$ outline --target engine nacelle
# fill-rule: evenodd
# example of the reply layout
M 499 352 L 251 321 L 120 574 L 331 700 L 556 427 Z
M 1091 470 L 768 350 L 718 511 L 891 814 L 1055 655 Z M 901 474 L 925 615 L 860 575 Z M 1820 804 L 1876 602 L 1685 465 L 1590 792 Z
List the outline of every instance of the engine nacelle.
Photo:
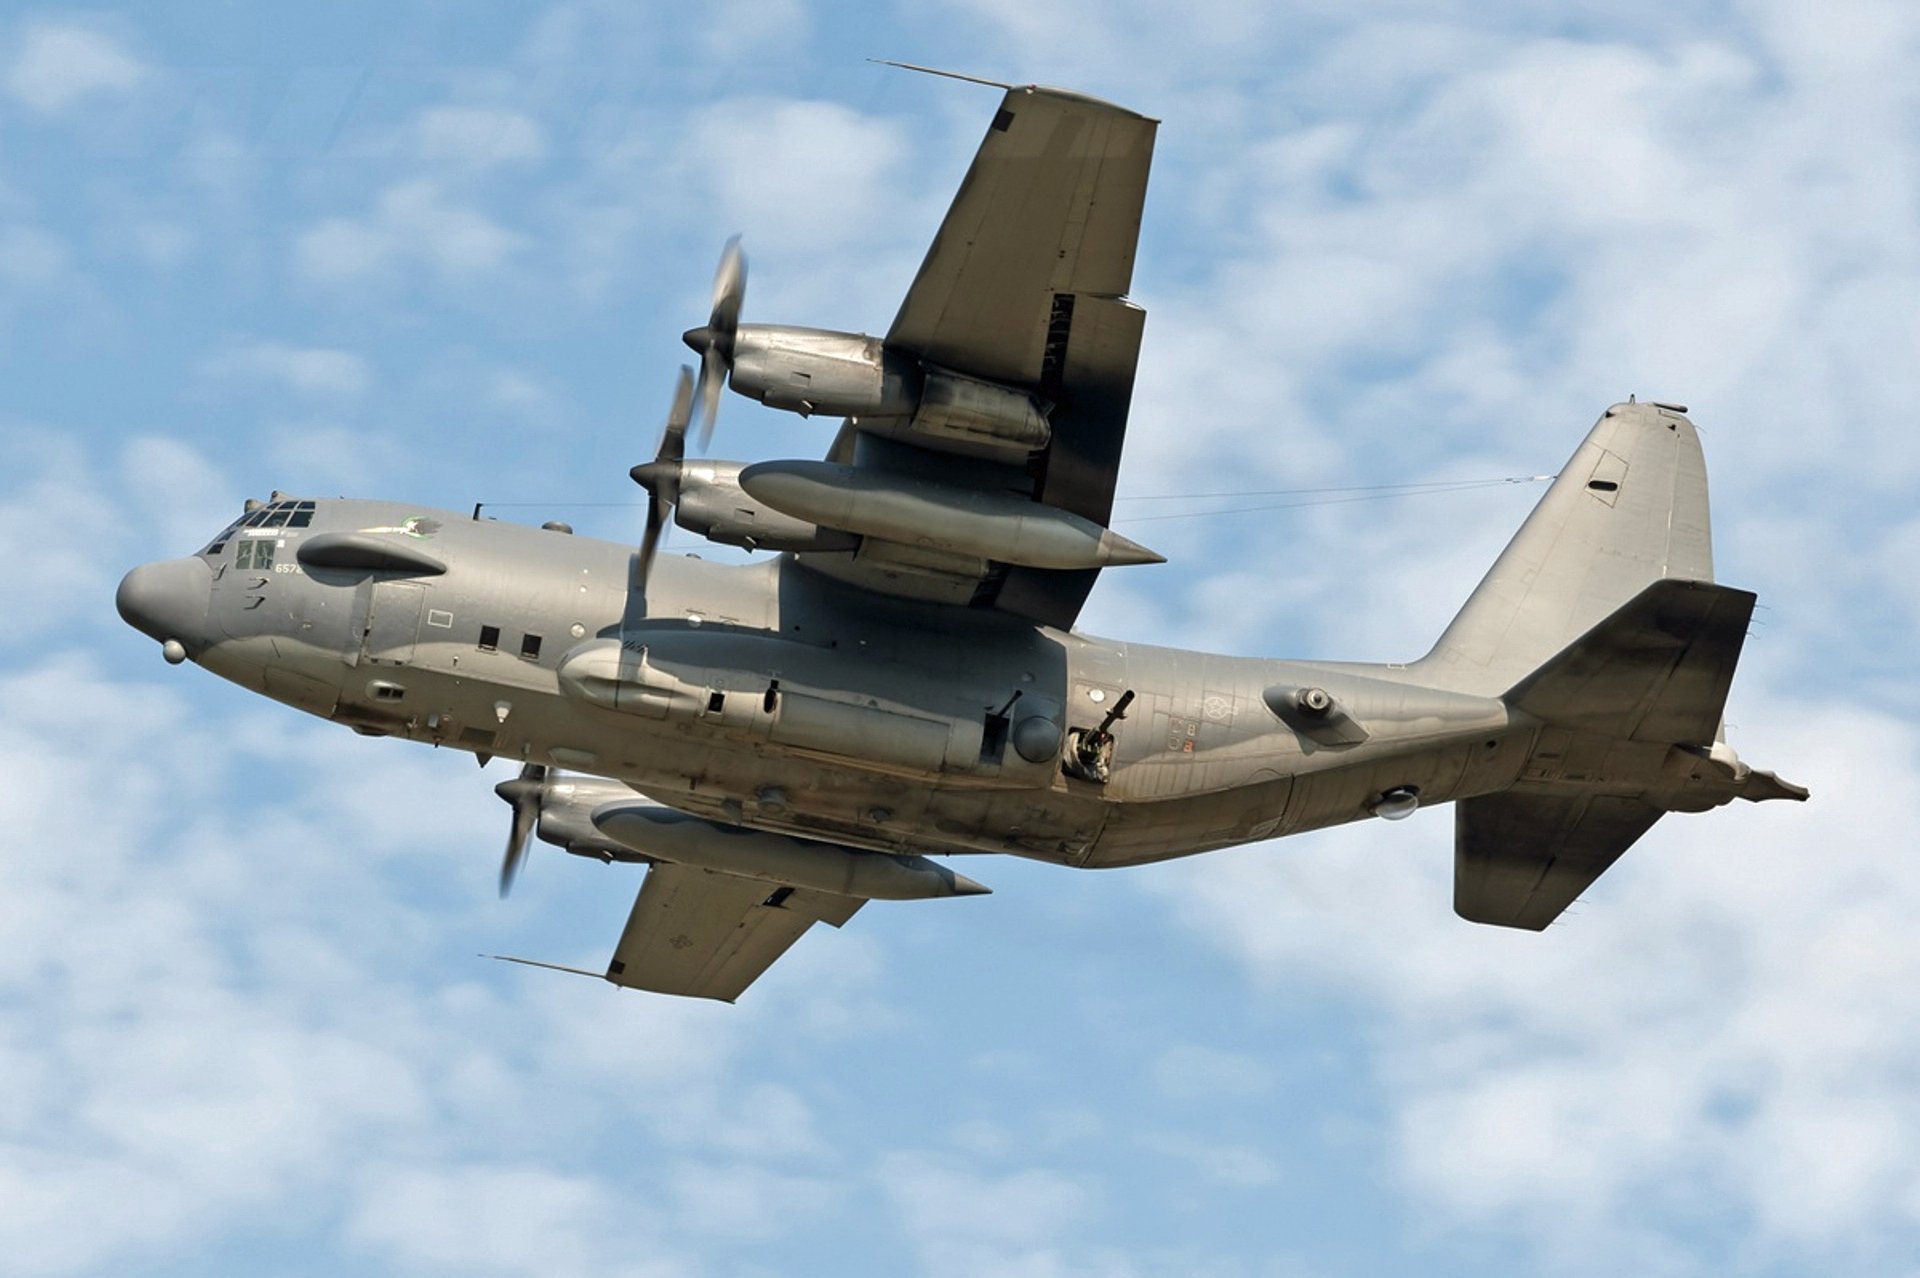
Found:
M 602 833 L 590 819 L 594 810 L 610 803 L 634 801 L 636 796 L 630 788 L 618 782 L 600 778 L 556 774 L 545 782 L 541 790 L 536 831 L 541 840 L 577 855 L 603 860 L 636 860 L 641 859 L 629 846 Z
M 930 365 L 925 368 L 921 399 L 911 419 L 861 420 L 862 428 L 925 446 L 978 455 L 990 455 L 1009 452 L 1024 454 L 1046 447 L 1052 435 L 1047 415 L 1052 406 L 1030 393 Z
M 922 376 L 917 362 L 888 351 L 879 339 L 860 334 L 793 326 L 742 324 L 735 337 L 730 382 L 735 391 L 773 407 L 808 415 L 821 413 L 838 416 L 911 416 L 920 401 Z
M 744 463 L 724 461 L 687 462 L 681 474 L 679 494 L 674 510 L 674 523 L 711 541 L 753 549 L 782 551 L 845 550 L 854 548 L 860 539 L 851 533 L 821 529 L 814 524 L 778 512 L 748 497 L 737 479 Z
M 1048 445 L 1050 405 L 1028 392 L 923 363 L 887 348 L 881 340 L 864 335 L 792 326 L 741 325 L 735 339 L 730 384 L 735 391 L 773 407 L 808 415 L 819 413 L 856 418 L 861 429 L 937 449 L 977 455 L 1024 455 Z

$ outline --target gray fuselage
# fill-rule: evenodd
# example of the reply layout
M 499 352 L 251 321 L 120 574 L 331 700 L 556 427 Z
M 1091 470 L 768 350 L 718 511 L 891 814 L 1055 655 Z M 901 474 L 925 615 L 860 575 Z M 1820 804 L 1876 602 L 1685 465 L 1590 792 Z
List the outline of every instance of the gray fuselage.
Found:
M 1167 858 L 1367 817 L 1388 791 L 1413 791 L 1424 804 L 1502 790 L 1523 774 L 1538 732 L 1499 699 L 1421 685 L 1415 667 L 1266 661 L 1115 642 L 1036 626 L 996 612 L 918 605 L 857 594 L 784 556 L 742 566 L 665 556 L 654 569 L 644 599 L 629 590 L 633 548 L 574 535 L 383 502 L 321 501 L 307 528 L 236 529 L 218 555 L 201 555 L 211 577 L 205 622 L 186 648 L 207 669 L 278 700 L 360 730 L 614 777 L 655 800 L 722 821 L 890 851 L 1007 852 L 1082 866 L 1113 866 Z M 1310 687 L 1324 690 L 1363 740 L 1341 740 L 1288 725 L 1271 702 Z M 329 534 L 400 546 L 429 566 L 328 566 L 301 545 Z M 1131 690 L 1135 698 L 1115 721 L 1105 781 L 1074 776 L 1060 761 Z

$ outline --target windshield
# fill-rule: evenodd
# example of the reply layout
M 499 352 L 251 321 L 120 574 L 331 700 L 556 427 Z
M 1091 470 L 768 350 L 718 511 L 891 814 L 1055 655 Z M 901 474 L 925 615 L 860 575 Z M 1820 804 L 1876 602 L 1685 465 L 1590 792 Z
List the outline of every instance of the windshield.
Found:
M 242 515 L 221 532 L 201 553 L 208 558 L 219 555 L 237 531 L 248 529 L 304 528 L 311 524 L 316 506 L 315 501 L 287 499 L 261 506 Z

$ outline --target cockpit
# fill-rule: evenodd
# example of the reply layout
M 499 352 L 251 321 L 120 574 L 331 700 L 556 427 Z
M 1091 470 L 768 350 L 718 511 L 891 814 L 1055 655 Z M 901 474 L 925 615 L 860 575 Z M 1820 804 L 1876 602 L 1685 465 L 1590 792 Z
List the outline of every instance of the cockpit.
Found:
M 244 530 L 270 530 L 286 528 L 296 529 L 308 527 L 312 522 L 316 508 L 315 501 L 287 499 L 276 494 L 270 503 L 249 501 L 242 515 L 221 531 L 200 554 L 209 558 L 220 555 L 234 536 Z M 243 541 L 242 554 L 248 550 L 248 543 Z

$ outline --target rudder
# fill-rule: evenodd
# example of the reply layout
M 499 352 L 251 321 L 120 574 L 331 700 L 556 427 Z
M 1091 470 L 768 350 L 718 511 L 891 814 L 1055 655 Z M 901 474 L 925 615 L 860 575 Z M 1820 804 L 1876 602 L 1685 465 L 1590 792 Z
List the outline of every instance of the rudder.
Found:
M 1659 579 L 1672 577 L 1704 582 L 1713 579 L 1708 496 L 1704 459 L 1696 431 L 1681 410 L 1659 403 L 1615 404 L 1604 413 L 1428 655 L 1417 664 L 1423 683 L 1492 695 L 1504 692 Z

